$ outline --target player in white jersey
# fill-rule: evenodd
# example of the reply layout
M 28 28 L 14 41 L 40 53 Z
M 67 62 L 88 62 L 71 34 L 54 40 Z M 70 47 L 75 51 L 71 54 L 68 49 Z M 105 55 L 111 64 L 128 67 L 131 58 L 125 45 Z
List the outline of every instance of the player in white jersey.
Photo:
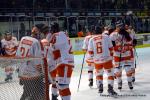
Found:
M 93 85 L 93 77 L 94 65 L 93 61 L 90 56 L 89 58 L 90 55 L 87 53 L 87 51 L 90 38 L 92 38 L 94 34 L 95 28 L 94 24 L 93 26 L 91 26 L 88 33 L 86 34 L 88 34 L 84 39 L 82 48 L 85 53 L 86 53 L 85 56 L 85 60 L 88 66 L 88 74 L 89 86 L 92 87 Z M 90 59 L 90 63 L 89 61 Z
M 132 69 L 132 82 L 135 82 L 135 73 L 136 63 L 135 61 L 134 63 L 135 59 L 136 54 L 135 56 L 136 52 L 136 51 L 135 47 L 137 43 L 136 35 L 134 29 L 133 30 L 132 26 L 126 25 L 125 26 L 126 31 L 130 34 L 130 36 L 132 39 L 132 47 L 131 52 L 132 56 L 131 54 L 132 67 L 131 65 Z
M 27 100 L 25 99 L 29 98 L 33 100 L 45 100 L 44 93 L 44 84 L 42 76 L 42 60 L 40 59 L 35 59 L 37 60 L 29 61 L 24 63 L 19 66 L 19 71 L 20 85 L 23 85 L 23 88 L 24 90 L 20 100 Z M 40 29 L 41 25 L 39 24 L 38 24 L 33 27 L 31 36 L 24 36 L 21 40 L 19 46 L 17 50 L 16 56 L 19 57 L 31 57 L 40 58 L 42 57 L 42 53 L 40 41 L 36 38 L 39 38 L 40 33 Z
M 2 47 L 5 51 L 5 55 L 3 56 L 10 57 L 14 57 L 16 53 L 16 50 L 18 46 L 18 42 L 15 36 L 14 38 L 10 32 L 6 32 L 4 37 L 5 38 L 1 40 L 2 44 Z M 6 78 L 5 79 L 6 82 L 13 79 L 12 78 L 12 77 L 14 69 L 13 66 L 9 66 L 5 67 Z
M 91 56 L 91 59 L 92 57 L 95 65 L 96 72 L 96 76 L 98 91 L 99 93 L 103 93 L 103 75 L 104 69 L 107 73 L 108 77 L 108 93 L 111 95 L 116 95 L 118 94 L 114 91 L 113 87 L 114 81 L 113 71 L 112 58 L 112 52 L 113 48 L 112 43 L 109 37 L 105 35 L 102 35 L 102 29 L 99 27 L 97 27 L 96 30 L 96 34 L 99 34 L 95 36 L 89 40 L 88 51 L 88 52 Z
M 131 60 L 131 54 L 132 44 L 132 40 L 128 32 L 126 31 L 125 30 L 123 26 L 123 23 L 119 22 L 117 22 L 116 25 L 116 29 L 110 36 L 111 40 L 113 41 L 114 49 L 113 59 L 114 59 L 115 75 L 117 79 L 118 83 L 118 89 L 121 90 L 122 88 L 122 69 L 125 69 L 127 78 L 127 81 L 130 89 L 133 89 L 132 81 L 132 77 L 130 76 L 132 76 L 131 63 L 132 65 Z
M 71 51 L 72 49 L 69 43 L 67 35 L 66 36 L 65 32 L 59 30 L 59 25 L 56 23 L 55 23 L 51 26 L 51 30 L 52 36 L 50 42 L 52 50 L 52 55 L 56 65 L 52 68 L 50 68 L 54 70 L 50 71 L 51 75 L 55 80 L 56 78 L 57 83 L 56 83 L 57 85 L 58 90 L 59 88 L 59 93 L 62 99 L 65 100 L 71 100 L 71 92 L 69 86 L 72 73 L 74 66 L 74 61 L 73 56 Z

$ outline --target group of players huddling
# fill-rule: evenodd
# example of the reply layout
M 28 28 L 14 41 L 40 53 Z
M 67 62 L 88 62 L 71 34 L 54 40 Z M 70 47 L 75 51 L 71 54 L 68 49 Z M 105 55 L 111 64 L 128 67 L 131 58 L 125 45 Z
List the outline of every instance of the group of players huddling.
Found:
M 113 88 L 114 83 L 114 79 L 116 79 L 118 84 L 118 89 L 121 90 L 122 88 L 122 72 L 124 68 L 126 73 L 128 85 L 131 90 L 133 89 L 133 84 L 135 81 L 135 70 L 134 59 L 135 46 L 137 43 L 136 37 L 135 36 L 135 32 L 132 26 L 126 24 L 124 25 L 121 21 L 117 21 L 119 22 L 116 22 L 116 26 L 115 30 L 111 25 L 109 25 L 103 28 L 99 26 L 91 26 L 90 30 L 89 31 L 88 36 L 85 37 L 82 49 L 85 51 L 86 57 L 86 61 L 88 66 L 88 70 L 89 86 L 92 87 L 93 85 L 93 71 L 95 68 L 96 80 L 96 84 L 98 88 L 98 91 L 100 94 L 103 93 L 103 76 L 104 72 L 106 72 L 108 77 L 108 90 L 107 90 L 109 95 L 117 95 Z
M 45 24 L 36 24 L 32 29 L 31 36 L 25 36 L 21 38 L 19 43 L 16 38 L 11 36 L 13 35 L 9 32 L 6 32 L 4 39 L 1 40 L 1 56 L 12 57 L 23 57 L 21 58 L 27 57 L 42 58 L 42 60 L 38 59 L 31 61 L 25 62 L 20 65 L 18 71 L 19 75 L 20 83 L 23 87 L 23 93 L 20 100 L 25 100 L 29 98 L 32 100 L 46 100 L 45 95 L 45 87 L 44 89 L 45 84 L 43 80 L 43 66 L 47 67 L 48 72 L 50 77 L 48 85 L 52 84 L 51 88 L 52 96 L 52 100 L 59 100 L 56 98 L 60 95 L 63 100 L 71 100 L 71 92 L 69 86 L 72 73 L 74 66 L 74 57 L 72 51 L 72 46 L 69 38 L 66 32 L 60 30 L 58 23 L 52 23 L 50 28 Z M 104 69 L 108 76 L 108 91 L 109 95 L 117 95 L 113 88 L 115 78 L 117 79 L 118 89 L 122 89 L 122 69 L 125 69 L 128 83 L 130 89 L 133 89 L 133 83 L 135 80 L 134 72 L 135 74 L 134 61 L 134 48 L 136 44 L 135 31 L 128 25 L 124 25 L 120 22 L 116 22 L 116 29 L 114 30 L 109 26 L 103 28 L 99 26 L 92 25 L 89 29 L 88 35 L 85 38 L 83 44 L 83 49 L 86 54 L 86 61 L 88 64 L 89 87 L 93 87 L 93 70 L 96 69 L 96 81 L 99 93 L 103 93 L 103 75 Z M 6 75 L 6 82 L 13 79 L 12 78 L 13 69 L 11 65 L 10 67 L 5 67 Z

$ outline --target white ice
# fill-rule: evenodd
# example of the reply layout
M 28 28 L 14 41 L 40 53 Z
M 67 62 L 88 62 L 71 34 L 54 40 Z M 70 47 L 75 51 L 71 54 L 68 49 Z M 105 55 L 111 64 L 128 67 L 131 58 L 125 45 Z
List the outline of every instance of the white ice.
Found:
M 79 91 L 77 92 L 78 83 L 79 79 L 80 71 L 82 63 L 83 55 L 76 55 L 75 58 L 75 67 L 71 82 L 70 86 L 72 94 L 72 100 L 115 100 L 113 99 L 122 100 L 141 100 L 139 99 L 145 100 L 149 100 L 150 98 L 150 48 L 146 48 L 142 49 L 137 49 L 138 58 L 137 59 L 136 77 L 136 81 L 134 85 L 134 88 L 131 92 L 128 87 L 125 75 L 125 73 L 123 73 L 123 88 L 121 92 L 117 90 L 117 85 L 115 80 L 114 88 L 118 93 L 123 95 L 125 94 L 132 95 L 146 95 L 144 96 L 125 96 L 116 98 L 110 97 L 101 97 L 98 93 L 96 87 L 96 83 L 94 83 L 94 86 L 91 90 L 88 86 L 87 68 L 85 63 L 84 66 L 84 67 L 81 81 Z M 0 84 L 0 100 L 19 100 L 20 97 L 22 93 L 22 87 L 17 83 L 19 82 L 15 81 L 13 82 Z M 107 77 L 105 74 L 104 83 L 104 94 L 107 94 L 107 83 L 106 79 Z M 5 73 L 0 72 L 1 77 Z M 0 78 L 0 83 L 2 83 L 2 79 L 4 78 Z M 61 100 L 60 97 L 59 100 Z

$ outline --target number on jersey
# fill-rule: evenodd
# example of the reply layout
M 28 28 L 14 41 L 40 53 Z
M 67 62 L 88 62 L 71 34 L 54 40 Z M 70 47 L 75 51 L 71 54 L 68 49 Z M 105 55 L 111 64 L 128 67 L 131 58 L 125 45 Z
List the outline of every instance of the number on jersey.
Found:
M 97 42 L 96 44 L 97 48 L 97 54 L 103 53 L 102 52 L 102 43 L 101 42 Z
M 29 49 L 25 48 L 26 47 L 21 47 L 20 49 L 22 57 L 28 57 L 29 55 Z

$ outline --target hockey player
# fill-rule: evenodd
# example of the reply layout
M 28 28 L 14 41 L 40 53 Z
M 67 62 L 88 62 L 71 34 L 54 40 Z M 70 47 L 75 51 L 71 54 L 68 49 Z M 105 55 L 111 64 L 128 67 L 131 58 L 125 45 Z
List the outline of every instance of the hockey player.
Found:
M 2 44 L 2 48 L 4 49 L 5 53 L 5 55 L 3 56 L 10 57 L 14 57 L 15 56 L 18 45 L 18 42 L 15 36 L 14 38 L 10 32 L 6 32 L 4 37 L 5 38 L 1 40 Z M 13 79 L 13 77 L 12 77 L 14 69 L 13 66 L 7 66 L 6 68 L 5 66 L 5 71 L 6 75 L 5 82 L 9 82 L 8 81 Z
M 88 75 L 89 83 L 89 87 L 92 87 L 93 85 L 93 77 L 94 65 L 93 61 L 89 56 L 87 52 L 89 42 L 90 38 L 92 38 L 95 30 L 95 26 L 91 26 L 89 30 L 90 35 L 89 33 L 85 38 L 83 42 L 83 47 L 82 48 L 85 53 L 86 53 L 86 58 L 85 56 L 86 59 L 85 60 L 88 65 Z M 90 59 L 90 63 L 89 61 Z
M 0 56 L 4 56 L 5 54 L 5 50 L 6 49 L 2 48 L 2 44 L 1 40 L 2 36 L 0 34 Z
M 89 41 L 88 50 L 88 54 L 89 52 L 91 59 L 92 57 L 95 65 L 96 72 L 96 76 L 98 91 L 99 93 L 103 93 L 103 75 L 104 69 L 107 73 L 108 77 L 108 91 L 109 95 L 116 95 L 118 94 L 114 91 L 113 87 L 114 81 L 113 71 L 111 70 L 113 70 L 112 59 L 112 52 L 113 48 L 112 43 L 109 37 L 105 35 L 102 35 L 102 29 L 100 27 L 96 27 L 96 33 L 97 35 L 91 38 Z
M 29 98 L 33 100 L 45 100 L 44 97 L 44 84 L 42 76 L 42 60 L 40 59 L 35 59 L 37 60 L 29 61 L 24 63 L 19 66 L 19 73 L 20 81 L 20 85 L 23 85 L 23 93 L 20 100 L 25 100 Z M 40 58 L 42 57 L 42 53 L 40 41 L 36 38 L 39 38 L 40 34 L 40 29 L 41 25 L 39 23 L 32 28 L 32 32 L 31 36 L 24 36 L 21 40 L 19 46 L 17 50 L 16 56 L 19 57 L 31 57 Z
M 104 31 L 103 31 L 102 35 L 108 35 L 109 36 L 114 30 L 113 26 L 111 24 L 109 25 L 104 27 Z
M 63 32 L 59 30 L 59 25 L 56 23 L 55 23 L 51 26 L 51 30 L 52 36 L 50 42 L 51 45 L 52 55 L 56 65 L 55 65 L 51 68 L 49 69 L 52 69 L 50 73 L 51 73 L 51 75 L 55 80 L 56 78 L 56 85 L 59 90 L 59 93 L 62 99 L 65 100 L 71 100 L 71 92 L 69 87 L 70 81 L 70 80 L 74 66 L 74 62 L 73 57 L 67 35 Z
M 111 39 L 113 43 L 114 48 L 114 52 L 113 57 L 114 57 L 115 75 L 117 79 L 118 83 L 118 89 L 121 90 L 122 88 L 122 69 L 125 69 L 128 83 L 130 89 L 133 89 L 132 80 L 130 79 L 132 79 L 131 75 L 132 77 L 131 66 L 131 54 L 130 50 L 132 49 L 132 40 L 128 32 L 126 31 L 125 30 L 123 26 L 123 23 L 119 21 L 116 24 L 116 29 L 110 36 Z
M 135 82 L 135 74 L 136 62 L 134 62 L 135 58 L 136 54 L 135 56 L 136 50 L 135 52 L 135 47 L 137 43 L 137 41 L 134 29 L 132 28 L 133 27 L 126 24 L 125 27 L 126 31 L 130 34 L 130 36 L 132 39 L 132 44 L 131 55 L 132 67 L 131 65 L 132 69 L 131 67 L 132 71 L 132 82 Z

